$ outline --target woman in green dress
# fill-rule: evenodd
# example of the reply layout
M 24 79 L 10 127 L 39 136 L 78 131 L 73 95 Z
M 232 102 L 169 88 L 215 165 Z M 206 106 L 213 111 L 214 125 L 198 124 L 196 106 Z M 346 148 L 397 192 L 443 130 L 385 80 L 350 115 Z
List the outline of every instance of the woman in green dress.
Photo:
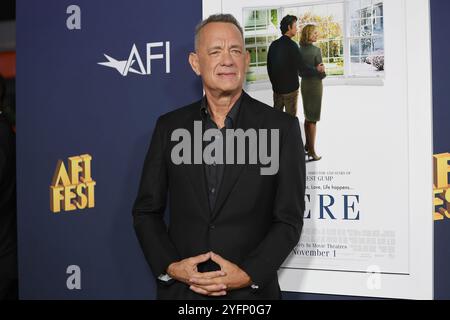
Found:
M 305 151 L 307 151 L 309 160 L 316 161 L 320 160 L 322 158 L 317 155 L 315 150 L 316 124 L 320 120 L 323 89 L 322 79 L 326 76 L 324 72 L 316 75 L 305 77 L 307 76 L 302 77 L 301 84 L 301 92 L 305 118 L 305 124 L 304 124 L 306 139 Z M 321 49 L 312 44 L 317 41 L 318 33 L 316 26 L 312 25 L 307 25 L 302 29 L 300 43 L 300 51 L 304 64 L 313 67 L 319 65 L 323 65 L 322 60 Z

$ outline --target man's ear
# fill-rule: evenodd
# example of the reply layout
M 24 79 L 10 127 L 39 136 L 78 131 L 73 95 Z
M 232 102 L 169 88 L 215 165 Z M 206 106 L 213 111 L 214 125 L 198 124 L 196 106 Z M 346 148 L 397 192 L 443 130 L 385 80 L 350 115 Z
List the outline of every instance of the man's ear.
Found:
M 291 30 L 295 27 L 293 27 L 296 22 L 294 22 L 290 25 L 288 25 L 288 31 L 291 32 Z
M 189 62 L 193 71 L 198 75 L 196 76 L 200 76 L 201 72 L 200 71 L 199 65 L 198 56 L 196 53 L 192 52 L 189 55 Z
M 247 49 L 246 52 L 245 62 L 246 66 L 246 71 L 247 73 L 249 69 L 250 59 L 250 53 Z

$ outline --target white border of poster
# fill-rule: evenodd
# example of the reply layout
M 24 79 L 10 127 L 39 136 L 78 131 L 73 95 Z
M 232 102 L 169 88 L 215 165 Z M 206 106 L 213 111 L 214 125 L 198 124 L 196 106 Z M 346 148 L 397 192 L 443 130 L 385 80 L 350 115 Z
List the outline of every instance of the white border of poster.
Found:
M 294 253 L 286 260 L 279 272 L 280 285 L 283 291 L 359 296 L 416 299 L 433 299 L 433 234 L 432 205 L 432 118 L 430 21 L 428 0 L 385 0 L 385 22 L 386 74 L 381 81 L 354 80 L 344 81 L 325 80 L 324 104 L 341 107 L 352 93 L 358 92 L 353 100 L 358 100 L 362 110 L 361 114 L 355 115 L 352 109 L 350 117 L 373 118 L 373 123 L 348 120 L 337 112 L 328 111 L 328 117 L 341 122 L 343 137 L 348 140 L 351 135 L 345 135 L 346 130 L 355 137 L 349 144 L 349 149 L 341 151 L 344 156 L 328 155 L 324 150 L 324 159 L 313 167 L 307 163 L 307 172 L 333 171 L 328 177 L 338 180 L 361 197 L 361 203 L 357 213 L 366 216 L 360 219 L 353 230 L 363 238 L 366 231 L 393 235 L 392 239 L 385 240 L 392 244 L 392 254 L 363 254 L 342 250 L 342 259 L 331 259 L 295 257 Z M 203 0 L 203 16 L 221 12 L 234 14 L 242 24 L 244 8 L 257 8 L 311 4 L 312 0 L 226 0 Z M 300 244 L 306 239 L 308 232 L 315 228 L 340 232 L 339 227 L 350 222 L 315 220 L 311 217 L 305 224 Z M 246 85 L 247 93 L 268 104 L 272 104 L 271 88 L 266 85 Z M 319 137 L 318 147 L 329 151 L 335 148 L 336 141 L 321 142 Z M 335 3 L 338 1 L 317 0 L 313 3 Z M 345 152 L 353 153 L 354 157 L 349 160 L 345 158 Z M 308 210 L 314 213 L 317 209 L 317 202 Z M 347 172 L 348 177 L 339 176 L 338 172 Z M 299 120 L 303 121 L 300 108 L 298 115 Z M 340 224 L 332 228 L 330 223 Z M 386 177 L 382 183 L 380 177 Z M 327 129 L 325 120 L 323 126 Z

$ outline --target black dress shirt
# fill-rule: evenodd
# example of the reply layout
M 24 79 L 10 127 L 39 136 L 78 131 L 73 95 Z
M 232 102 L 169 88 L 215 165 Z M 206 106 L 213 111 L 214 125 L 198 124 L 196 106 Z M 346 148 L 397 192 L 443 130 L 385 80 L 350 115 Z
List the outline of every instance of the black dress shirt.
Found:
M 204 165 L 208 194 L 209 203 L 211 211 L 213 211 L 219 189 L 221 185 L 225 167 L 226 151 L 226 129 L 234 129 L 236 125 L 240 107 L 242 96 L 242 94 L 232 107 L 228 113 L 225 120 L 225 126 L 220 129 L 221 135 L 216 136 L 210 141 L 205 141 L 203 147 L 204 148 L 217 139 L 223 139 L 223 163 L 214 163 L 209 165 L 207 164 Z M 209 129 L 218 129 L 218 127 L 211 117 L 208 107 L 206 96 L 204 96 L 201 103 L 201 113 L 203 121 L 203 130 L 204 132 Z M 212 156 L 214 156 L 213 152 Z

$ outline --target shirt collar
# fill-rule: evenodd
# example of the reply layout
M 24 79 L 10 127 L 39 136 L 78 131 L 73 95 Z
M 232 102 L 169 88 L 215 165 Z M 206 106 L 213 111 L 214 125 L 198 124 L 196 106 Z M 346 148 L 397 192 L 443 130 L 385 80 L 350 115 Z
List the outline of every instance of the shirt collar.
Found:
M 243 90 L 241 94 L 241 95 L 235 103 L 230 110 L 227 115 L 227 118 L 231 119 L 233 127 L 237 122 L 237 117 L 239 112 L 242 99 L 243 95 Z M 207 99 L 206 100 L 206 95 L 204 95 L 201 101 L 201 105 L 200 109 L 201 115 L 203 120 L 205 120 L 211 115 L 209 115 Z

